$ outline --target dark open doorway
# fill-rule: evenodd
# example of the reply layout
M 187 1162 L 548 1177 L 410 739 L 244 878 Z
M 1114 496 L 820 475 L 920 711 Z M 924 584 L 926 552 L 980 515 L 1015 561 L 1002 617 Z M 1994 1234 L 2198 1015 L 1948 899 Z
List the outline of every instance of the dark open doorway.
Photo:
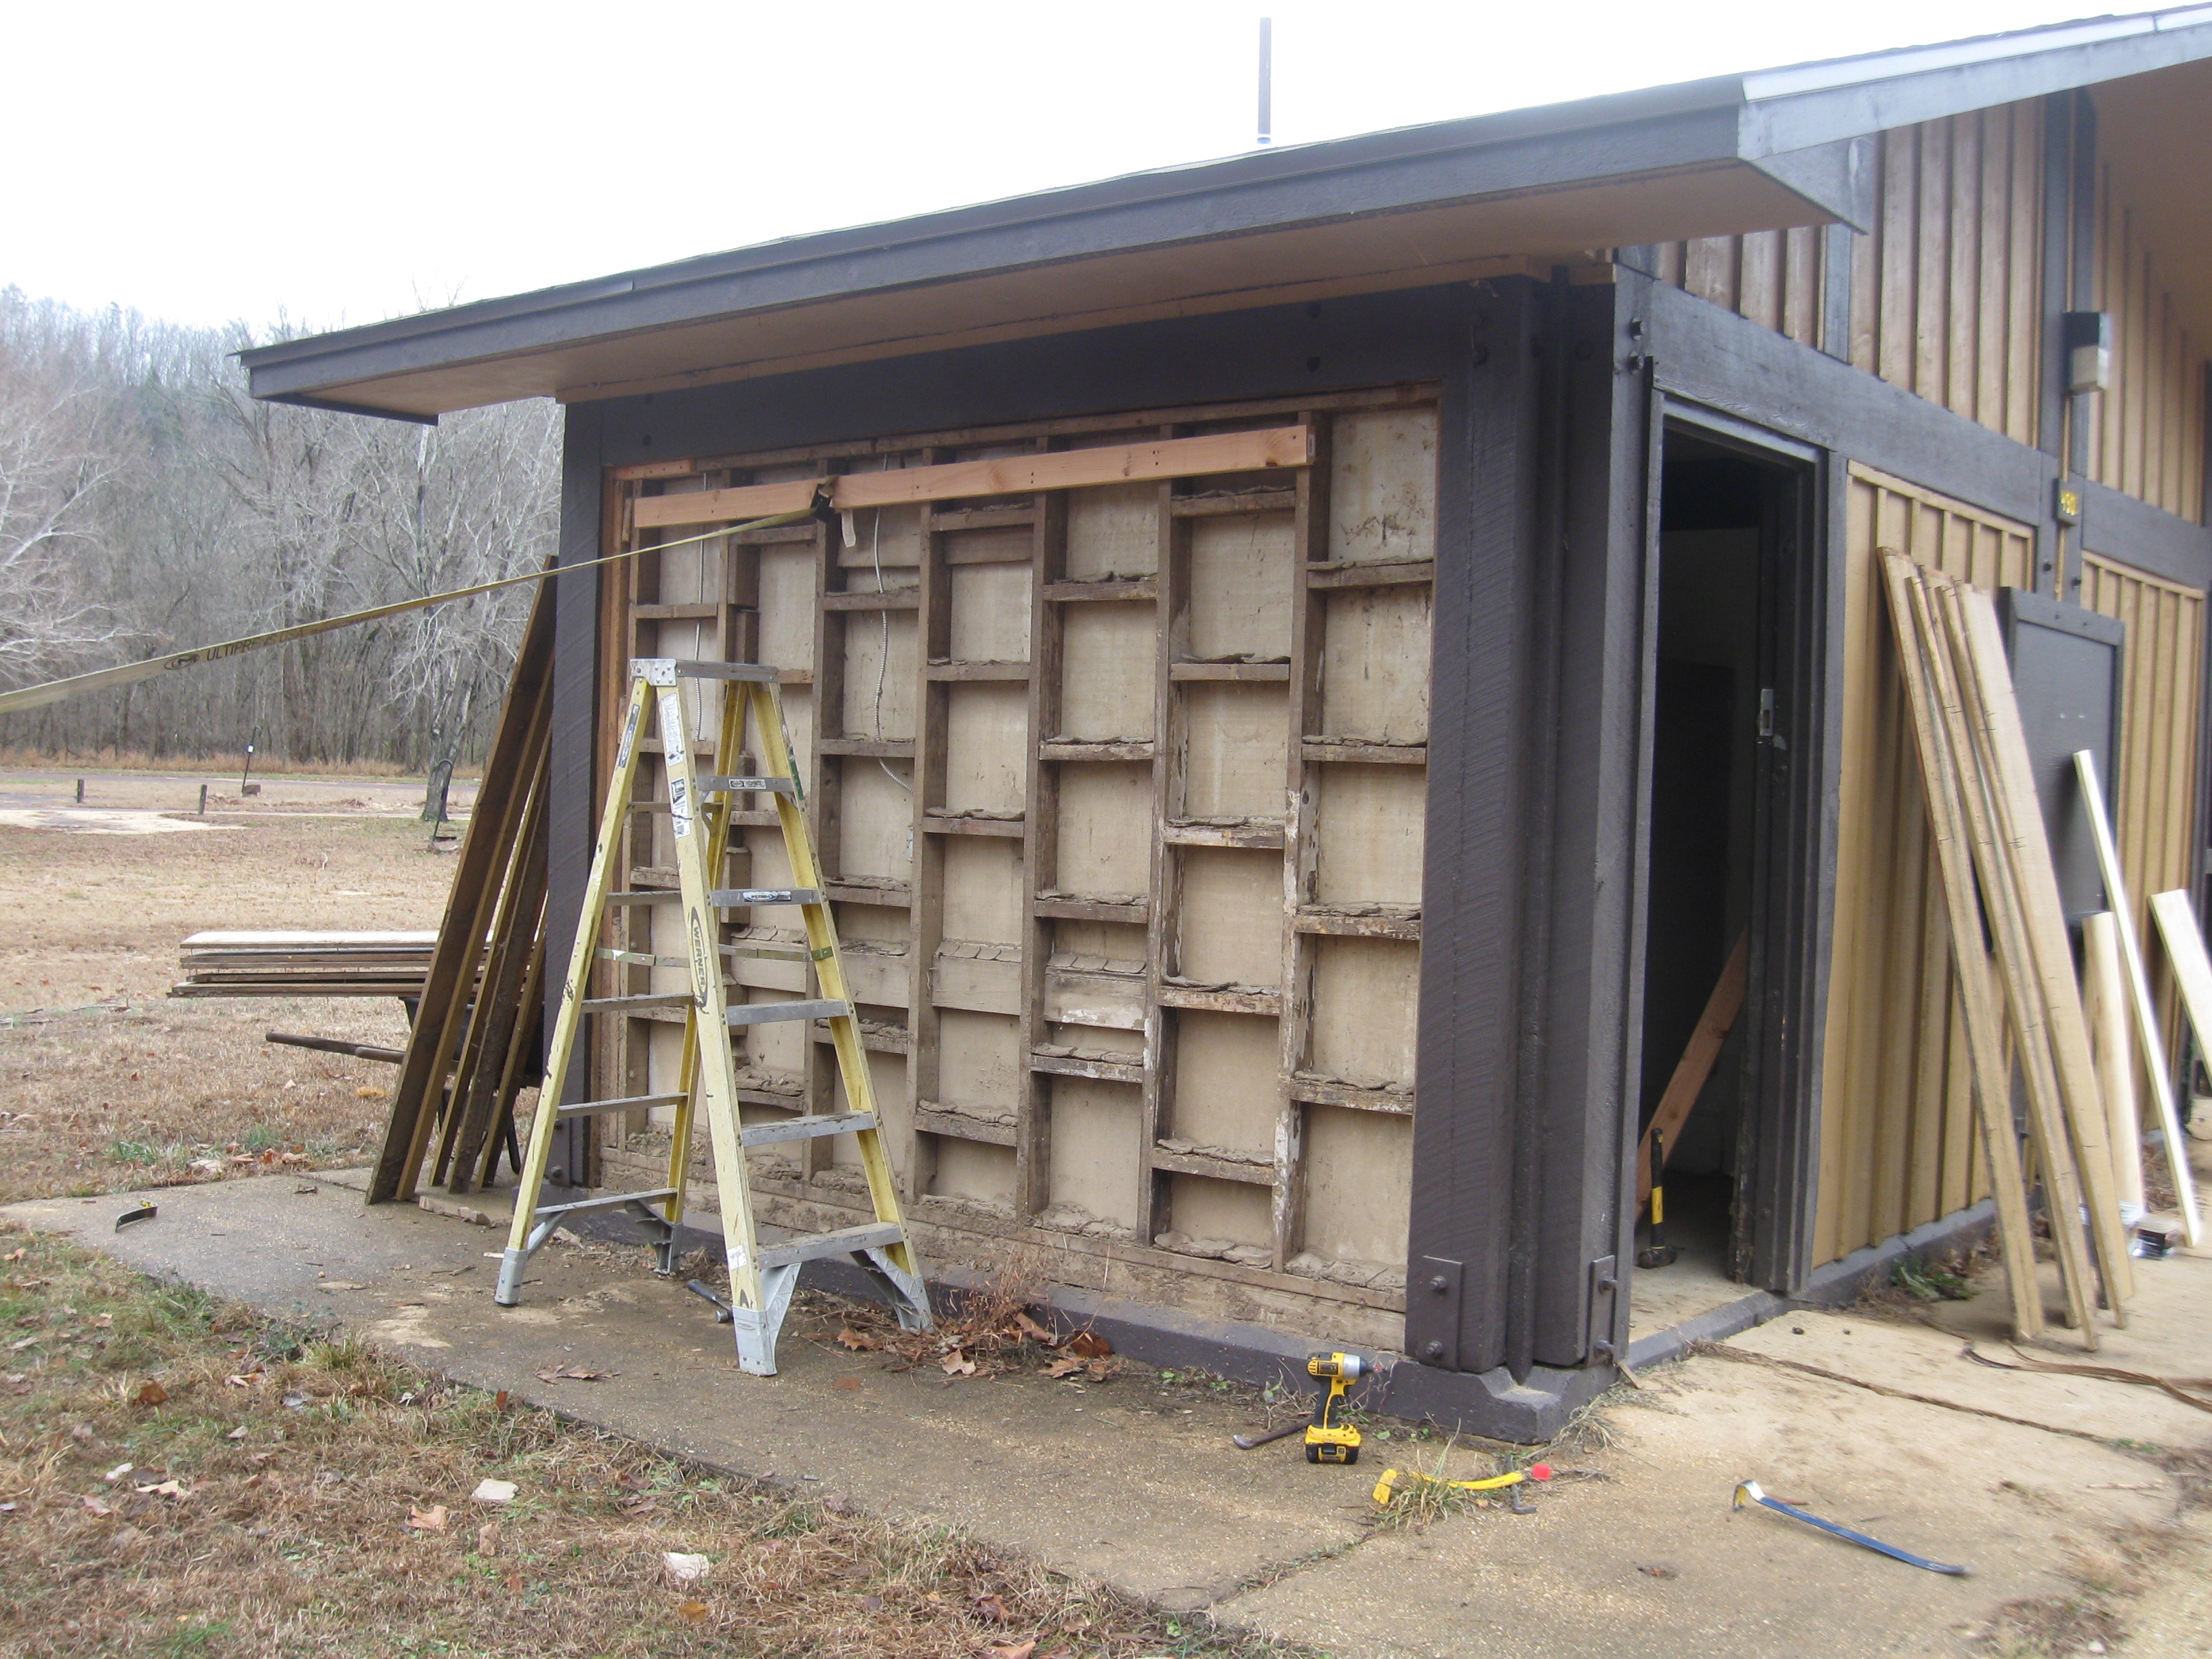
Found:
M 1790 734 L 1806 712 L 1803 617 L 1812 471 L 1789 455 L 1670 425 L 1662 452 L 1651 705 L 1638 1135 L 1669 1120 L 1662 1182 L 1668 1263 L 1637 1268 L 1631 1296 L 1638 1333 L 1673 1325 L 1735 1299 L 1752 1285 L 1784 1289 L 1796 1274 L 1796 1227 L 1774 1221 L 1809 1209 L 1809 1157 L 1777 1156 L 1781 1148 L 1809 1152 L 1810 1102 L 1802 1064 L 1776 1065 L 1784 1046 L 1805 1042 L 1790 1014 L 1807 944 L 1796 896 L 1804 881 Z M 1650 1245 L 1647 1211 L 1639 1215 L 1638 1245 Z

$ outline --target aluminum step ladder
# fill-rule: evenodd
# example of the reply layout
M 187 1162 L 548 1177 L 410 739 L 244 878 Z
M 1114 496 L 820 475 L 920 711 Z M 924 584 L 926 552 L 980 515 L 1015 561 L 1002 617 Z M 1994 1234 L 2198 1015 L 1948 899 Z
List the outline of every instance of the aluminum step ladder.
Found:
M 703 1102 L 713 1152 L 728 1267 L 729 1300 L 712 1297 L 732 1325 L 741 1370 L 774 1376 L 777 1338 L 805 1261 L 849 1256 L 884 1290 L 905 1329 L 927 1330 L 933 1317 L 919 1263 L 902 1214 L 836 929 L 808 829 L 774 666 L 638 658 L 578 924 L 494 1300 L 509 1308 L 520 1302 L 527 1261 L 558 1226 L 589 1212 L 626 1210 L 653 1234 L 662 1273 L 672 1273 L 695 1115 Z M 837 1134 L 855 1137 L 875 1214 L 873 1223 L 763 1244 L 757 1238 L 744 1149 Z M 540 1204 L 556 1124 L 577 1117 L 661 1107 L 675 1109 L 667 1181 L 662 1188 Z M 826 1020 L 848 1109 L 751 1124 L 741 1122 L 733 1034 L 759 1024 Z M 561 1097 L 584 1017 L 649 1007 L 683 1009 L 684 1040 L 677 1087 L 670 1092 L 563 1104 Z M 611 891 L 649 703 L 657 708 L 679 884 L 678 890 Z M 719 888 L 733 808 L 743 797 L 763 793 L 773 799 L 794 885 L 775 890 Z M 687 953 L 678 957 L 610 949 L 599 942 L 608 905 L 680 903 Z M 725 992 L 725 957 L 736 955 L 799 961 L 811 965 L 816 993 L 812 999 L 730 1006 Z M 804 918 L 805 946 L 732 946 L 720 938 L 725 913 L 795 906 Z M 589 978 L 597 961 L 689 970 L 690 991 L 591 998 Z M 697 772 L 684 695 L 684 682 L 722 682 L 720 732 L 712 773 Z M 760 748 L 760 775 L 738 773 L 749 711 Z

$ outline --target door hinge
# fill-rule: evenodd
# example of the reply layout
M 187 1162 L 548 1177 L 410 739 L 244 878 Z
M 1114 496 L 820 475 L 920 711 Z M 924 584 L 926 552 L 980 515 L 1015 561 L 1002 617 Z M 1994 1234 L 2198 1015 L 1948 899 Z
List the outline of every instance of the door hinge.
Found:
M 1586 1350 L 1594 1362 L 1614 1364 L 1626 1358 L 1613 1339 L 1620 1288 L 1614 1255 L 1595 1260 L 1590 1265 L 1588 1300 L 1589 1317 L 1586 1336 Z
M 1757 730 L 1758 743 L 1780 750 L 1787 750 L 1787 740 L 1776 731 L 1776 693 L 1772 688 L 1762 688 L 1759 694 Z

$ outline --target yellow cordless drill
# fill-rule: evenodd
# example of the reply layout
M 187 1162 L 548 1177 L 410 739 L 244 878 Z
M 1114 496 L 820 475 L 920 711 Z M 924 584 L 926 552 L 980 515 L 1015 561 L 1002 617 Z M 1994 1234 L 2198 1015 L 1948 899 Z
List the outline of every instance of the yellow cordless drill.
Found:
M 1360 1356 L 1340 1352 L 1310 1356 L 1305 1366 L 1310 1375 L 1322 1383 L 1304 1439 L 1306 1461 L 1314 1463 L 1351 1464 L 1358 1462 L 1362 1437 L 1358 1428 L 1340 1419 L 1347 1389 L 1366 1373 L 1367 1367 Z

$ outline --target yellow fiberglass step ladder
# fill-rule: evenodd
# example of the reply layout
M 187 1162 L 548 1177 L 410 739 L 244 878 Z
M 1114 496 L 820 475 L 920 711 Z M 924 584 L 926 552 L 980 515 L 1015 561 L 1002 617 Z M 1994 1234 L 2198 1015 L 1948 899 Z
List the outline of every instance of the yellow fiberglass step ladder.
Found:
M 556 1227 L 586 1212 L 626 1210 L 653 1234 L 663 1273 L 672 1272 L 695 1114 L 704 1103 L 718 1188 L 731 1293 L 722 1315 L 733 1324 L 740 1369 L 755 1375 L 775 1375 L 776 1340 L 802 1264 L 811 1260 L 848 1255 L 877 1281 L 908 1330 L 928 1329 L 933 1317 L 919 1263 L 901 1212 L 830 908 L 807 827 L 774 667 L 668 659 L 633 659 L 631 689 L 553 1035 L 494 1300 L 515 1306 L 529 1259 Z M 744 1152 L 751 1146 L 847 1133 L 855 1138 L 877 1218 L 870 1224 L 763 1244 L 757 1237 Z M 668 1181 L 661 1188 L 540 1205 L 555 1124 L 581 1115 L 673 1107 Z M 732 1032 L 769 1022 L 827 1020 L 848 1109 L 742 1124 Z M 561 1104 L 582 1017 L 650 1007 L 682 1007 L 684 1029 L 679 1073 L 672 1093 Z M 649 702 L 658 706 L 679 890 L 610 891 Z M 794 885 L 775 890 L 719 888 L 734 803 L 753 793 L 772 796 Z M 598 943 L 608 904 L 680 903 L 688 952 L 678 957 L 609 949 Z M 814 969 L 816 999 L 730 1006 L 725 995 L 724 959 L 737 955 L 805 961 Z M 722 944 L 722 912 L 795 905 L 804 917 L 805 947 Z M 589 976 L 595 960 L 689 970 L 690 991 L 590 998 Z M 684 681 L 724 682 L 714 772 L 696 773 L 684 696 Z M 760 775 L 737 775 L 749 711 L 759 747 Z

